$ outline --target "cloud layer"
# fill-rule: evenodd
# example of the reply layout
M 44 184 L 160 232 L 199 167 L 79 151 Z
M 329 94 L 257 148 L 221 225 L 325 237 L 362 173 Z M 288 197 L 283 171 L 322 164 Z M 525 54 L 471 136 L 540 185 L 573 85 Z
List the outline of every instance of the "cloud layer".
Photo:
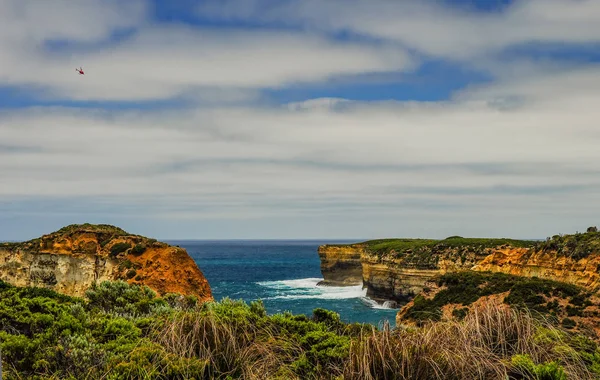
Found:
M 600 43 L 600 3 L 593 0 L 533 0 L 515 1 L 502 12 L 484 14 L 465 7 L 453 7 L 429 0 L 415 2 L 407 1 L 372 0 L 332 0 L 325 3 L 318 0 L 297 1 L 283 0 L 215 0 L 202 3 L 198 9 L 199 16 L 216 17 L 228 20 L 256 20 L 305 28 L 311 30 L 322 30 L 330 32 L 351 31 L 358 34 L 397 42 L 426 54 L 456 59 L 468 59 L 499 51 L 515 45 L 537 42 L 552 43 Z
M 142 2 L 134 1 L 123 7 L 116 1 L 84 1 L 72 8 L 68 3 L 61 7 L 36 1 L 2 0 L 0 18 L 0 46 L 3 52 L 3 62 L 0 66 L 0 80 L 9 86 L 33 86 L 47 99 L 98 100 L 106 101 L 163 99 L 185 95 L 206 89 L 224 88 L 235 93 L 240 89 L 278 87 L 289 84 L 321 81 L 336 77 L 371 72 L 384 72 L 410 69 L 414 61 L 403 49 L 392 46 L 373 46 L 357 42 L 337 43 L 323 35 L 266 30 L 220 29 L 187 26 L 180 24 L 159 25 L 144 18 L 148 11 Z M 74 68 L 82 65 L 88 74 L 84 79 L 74 74 Z M 127 31 L 121 38 L 115 38 L 115 33 Z M 53 43 L 61 48 L 52 50 Z
M 155 22 L 149 3 L 131 1 L 124 9 L 118 1 L 82 1 L 76 6 L 50 7 L 45 2 L 0 0 L 0 86 L 34 91 L 43 100 L 110 101 L 168 100 L 178 107 L 126 109 L 63 106 L 5 109 L 0 112 L 0 227 L 0 239 L 33 237 L 67 221 L 112 222 L 138 232 L 172 238 L 229 237 L 357 237 L 470 235 L 536 237 L 582 229 L 595 222 L 600 196 L 599 171 L 600 67 L 595 63 L 548 57 L 540 61 L 528 55 L 512 56 L 509 50 L 532 42 L 586 46 L 600 42 L 600 7 L 594 1 L 521 1 L 497 13 L 484 13 L 426 2 L 350 1 L 296 2 L 231 1 L 210 3 L 197 10 L 198 17 L 232 23 L 219 28 Z M 261 90 L 290 88 L 299 83 L 323 83 L 336 78 L 348 80 L 364 74 L 410 73 L 431 57 L 458 62 L 493 74 L 493 82 L 466 87 L 447 100 L 434 102 L 398 101 L 364 102 L 341 98 L 315 98 L 289 104 L 264 103 Z M 83 78 L 72 71 L 82 63 L 87 76 Z M 255 27 L 237 25 L 232 21 L 254 23 Z

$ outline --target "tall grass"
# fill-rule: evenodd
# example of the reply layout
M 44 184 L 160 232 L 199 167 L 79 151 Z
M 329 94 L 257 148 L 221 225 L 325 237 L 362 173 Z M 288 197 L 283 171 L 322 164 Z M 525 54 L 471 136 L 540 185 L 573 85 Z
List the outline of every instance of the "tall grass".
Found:
M 532 316 L 529 312 L 516 310 L 501 304 L 489 303 L 476 308 L 461 321 L 453 320 L 428 323 L 421 327 L 392 329 L 386 324 L 381 331 L 367 326 L 351 341 L 347 358 L 341 362 L 329 363 L 315 378 L 323 379 L 334 378 L 347 380 L 426 379 L 593 379 L 598 377 L 591 373 L 565 333 L 548 322 Z M 307 352 L 288 335 L 281 335 L 276 325 L 264 322 L 253 324 L 246 320 L 226 319 L 212 313 L 183 312 L 170 319 L 154 334 L 156 342 L 168 352 L 180 358 L 197 358 L 205 361 L 206 365 L 202 373 L 202 378 L 210 379 L 227 377 L 249 379 L 293 379 L 301 377 L 294 373 L 290 364 Z
M 600 349 L 597 343 L 581 334 L 568 333 L 526 312 L 492 301 L 475 308 L 462 320 L 429 321 L 419 327 L 391 329 L 387 324 L 381 331 L 370 325 L 342 323 L 337 313 L 315 308 L 312 317 L 288 313 L 268 315 L 261 302 L 246 303 L 227 299 L 189 307 L 171 307 L 167 301 L 158 302 L 139 287 L 104 286 L 102 294 L 91 293 L 87 303 L 43 289 L 10 287 L 0 281 L 0 344 L 6 379 L 74 379 L 91 380 L 142 379 L 146 380 L 213 379 L 453 379 L 525 379 L 548 380 L 584 379 L 600 378 Z
M 236 378 L 250 379 L 295 378 L 290 370 L 285 370 L 294 359 L 300 355 L 301 349 L 294 341 L 280 341 L 270 325 L 258 325 L 248 324 L 246 320 L 224 319 L 212 313 L 188 312 L 181 312 L 174 316 L 160 329 L 154 332 L 155 340 L 168 352 L 184 358 L 198 358 L 204 360 L 206 365 L 202 374 L 203 378 L 212 379 L 231 377 Z
M 388 326 L 381 331 L 373 330 L 351 344 L 349 358 L 344 369 L 344 379 L 504 379 L 541 378 L 534 371 L 549 373 L 547 379 L 592 379 L 596 378 L 587 368 L 580 356 L 563 340 L 564 334 L 548 322 L 535 318 L 529 313 L 490 303 L 476 308 L 461 321 L 430 322 L 420 328 L 391 330 Z

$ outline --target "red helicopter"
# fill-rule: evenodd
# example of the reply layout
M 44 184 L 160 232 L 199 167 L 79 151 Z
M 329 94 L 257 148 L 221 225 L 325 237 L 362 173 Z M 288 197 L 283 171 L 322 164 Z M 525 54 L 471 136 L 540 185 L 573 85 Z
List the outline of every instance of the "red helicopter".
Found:
M 76 67 L 76 71 L 81 75 L 84 75 L 84 72 L 81 67 L 78 69 Z

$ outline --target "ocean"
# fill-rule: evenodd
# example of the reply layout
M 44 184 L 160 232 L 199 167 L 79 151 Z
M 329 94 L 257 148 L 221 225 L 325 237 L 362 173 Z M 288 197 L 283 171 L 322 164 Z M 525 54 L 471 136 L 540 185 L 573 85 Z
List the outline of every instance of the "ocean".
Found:
M 388 320 L 391 326 L 395 326 L 395 317 L 397 310 L 383 307 L 366 297 L 366 291 L 361 286 L 339 287 L 325 287 L 317 286 L 318 282 L 323 279 L 320 270 L 320 261 L 316 250 L 320 244 L 349 243 L 354 241 L 280 240 L 235 240 L 219 241 L 197 240 L 171 240 L 167 243 L 185 248 L 201 269 L 210 284 L 215 301 L 226 297 L 248 301 L 262 299 L 269 315 L 286 311 L 311 316 L 314 308 L 325 308 L 339 313 L 342 320 L 348 322 L 365 322 L 380 326 L 383 321 Z

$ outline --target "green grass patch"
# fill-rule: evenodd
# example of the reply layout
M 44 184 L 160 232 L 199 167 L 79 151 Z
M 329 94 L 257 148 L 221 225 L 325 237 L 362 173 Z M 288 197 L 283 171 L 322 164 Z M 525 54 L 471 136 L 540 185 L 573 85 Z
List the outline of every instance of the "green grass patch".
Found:
M 560 256 L 566 256 L 576 260 L 588 257 L 591 253 L 600 253 L 600 233 L 594 228 L 589 228 L 587 233 L 578 233 L 567 235 L 555 235 L 546 239 L 547 240 L 536 244 L 535 249 L 547 252 L 555 251 Z

